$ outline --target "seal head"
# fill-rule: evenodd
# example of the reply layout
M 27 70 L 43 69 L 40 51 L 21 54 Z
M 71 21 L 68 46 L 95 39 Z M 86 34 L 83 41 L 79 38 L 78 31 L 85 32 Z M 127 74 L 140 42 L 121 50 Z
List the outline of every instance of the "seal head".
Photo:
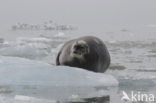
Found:
M 89 53 L 89 47 L 85 41 L 79 40 L 81 41 L 76 41 L 72 46 L 70 56 L 74 58 L 80 58 L 85 59 L 83 57 Z

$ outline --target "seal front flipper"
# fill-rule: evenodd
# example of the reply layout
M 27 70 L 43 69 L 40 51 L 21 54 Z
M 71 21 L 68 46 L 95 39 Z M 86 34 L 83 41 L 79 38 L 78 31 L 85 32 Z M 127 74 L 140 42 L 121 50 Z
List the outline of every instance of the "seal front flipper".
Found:
M 60 51 L 57 56 L 56 59 L 56 65 L 60 65 L 59 59 L 61 52 L 62 51 Z

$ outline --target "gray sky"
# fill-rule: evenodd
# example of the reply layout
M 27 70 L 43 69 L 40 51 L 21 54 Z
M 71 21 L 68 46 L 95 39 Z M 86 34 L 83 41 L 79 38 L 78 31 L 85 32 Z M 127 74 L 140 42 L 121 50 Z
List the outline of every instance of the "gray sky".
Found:
M 58 22 L 70 24 L 86 25 L 91 24 L 117 24 L 115 25 L 124 24 L 156 24 L 156 0 L 0 0 L 0 17 L 1 15 L 0 24 L 1 22 L 0 27 L 7 26 L 14 24 L 18 22 L 37 23 L 39 23 L 50 19 L 54 20 Z

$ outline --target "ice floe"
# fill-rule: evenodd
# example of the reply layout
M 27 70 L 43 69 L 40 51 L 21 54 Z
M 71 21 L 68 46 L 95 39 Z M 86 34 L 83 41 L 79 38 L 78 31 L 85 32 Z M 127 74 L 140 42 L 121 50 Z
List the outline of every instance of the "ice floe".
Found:
M 1 63 L 0 61 L 0 85 L 40 85 L 59 86 L 90 86 L 94 87 L 103 86 L 116 86 L 118 85 L 118 81 L 112 76 L 107 74 L 100 73 L 96 73 L 85 70 L 78 68 L 69 67 L 63 66 L 53 66 L 49 64 L 25 59 L 14 57 L 7 57 L 1 56 L 0 59 Z

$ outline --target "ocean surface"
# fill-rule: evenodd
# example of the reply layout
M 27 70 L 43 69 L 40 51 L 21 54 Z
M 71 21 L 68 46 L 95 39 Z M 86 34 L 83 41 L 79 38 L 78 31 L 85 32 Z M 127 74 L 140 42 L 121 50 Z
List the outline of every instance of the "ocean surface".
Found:
M 5 34 L 1 35 L 0 44 L 0 55 L 6 57 L 18 57 L 50 64 L 51 65 L 55 65 L 55 59 L 59 50 L 63 44 L 67 41 L 78 37 L 90 35 L 98 37 L 103 40 L 107 47 L 110 53 L 111 57 L 111 64 L 108 70 L 103 74 L 108 74 L 114 76 L 118 80 L 119 84 L 118 86 L 108 88 L 100 87 L 96 91 L 102 94 L 105 90 L 110 97 L 110 103 L 131 103 L 131 101 L 126 102 L 121 100 L 122 95 L 124 90 L 130 96 L 132 91 L 136 93 L 143 93 L 152 94 L 156 96 L 156 63 L 155 65 L 156 57 L 156 26 L 152 25 L 148 25 L 128 26 L 114 26 L 106 25 L 101 28 L 105 28 L 104 31 L 100 28 L 92 28 L 90 33 L 86 26 L 86 29 L 80 27 L 76 30 L 70 31 L 65 31 L 61 30 L 57 31 L 47 30 L 6 30 Z M 42 93 L 42 91 L 37 94 L 33 96 L 48 97 L 52 95 L 50 94 Z M 87 88 L 86 90 L 82 87 L 79 92 L 80 96 L 87 93 L 89 93 Z M 1 87 L 0 92 L 2 95 L 11 93 L 9 92 L 4 92 L 4 87 Z M 46 89 L 54 89 L 56 94 L 57 89 L 59 93 L 62 88 L 56 89 L 48 87 Z M 66 89 L 66 93 L 70 92 L 70 88 L 63 88 L 63 90 Z M 22 91 L 22 95 L 29 95 L 28 91 L 24 93 Z M 155 103 L 147 101 L 145 102 L 135 102 L 138 103 Z M 20 95 L 19 91 L 18 94 L 13 95 Z M 53 93 L 51 94 L 55 97 Z M 113 28 L 112 30 L 109 28 Z M 58 98 L 58 93 L 57 96 Z
M 29 66 L 33 66 L 38 73 L 39 74 L 44 71 L 38 71 L 37 67 L 45 67 L 41 63 L 48 65 L 55 66 L 55 59 L 59 50 L 64 43 L 69 40 L 83 36 L 95 36 L 103 40 L 109 51 L 111 58 L 111 64 L 108 70 L 102 75 L 109 75 L 115 78 L 105 83 L 110 84 L 115 79 L 118 81 L 118 85 L 114 86 L 106 86 L 101 85 L 100 87 L 81 87 L 77 88 L 73 87 L 62 87 L 60 88 L 56 86 L 32 86 L 28 85 L 23 87 L 18 85 L 3 86 L 4 79 L 0 79 L 1 86 L 0 87 L 0 103 L 56 103 L 55 100 L 65 101 L 70 98 L 85 97 L 93 97 L 106 95 L 110 96 L 110 103 L 156 103 L 156 26 L 156 12 L 155 14 L 156 6 L 156 0 L 82 0 L 22 0 L 4 1 L 0 0 L 0 14 L 1 15 L 0 22 L 0 70 L 2 67 L 5 72 L 0 74 L 6 76 L 5 80 L 11 78 L 12 74 L 7 77 L 5 74 L 8 73 L 4 68 L 14 68 L 13 72 L 16 78 L 16 66 L 24 69 L 23 64 L 30 69 Z M 73 30 L 60 30 L 62 29 L 52 30 L 54 25 L 58 25 L 56 24 L 66 26 L 70 25 L 77 28 Z M 15 25 L 19 26 L 20 24 L 25 25 L 19 27 L 23 29 L 16 29 Z M 49 27 L 48 21 L 55 24 L 50 28 Z M 155 96 L 154 101 L 150 101 L 151 95 Z M 41 29 L 37 28 L 41 25 L 47 25 Z M 14 65 L 8 66 L 7 61 L 12 64 L 16 63 Z M 67 77 L 74 79 L 72 75 L 68 75 Z M 124 95 L 127 99 L 121 100 Z M 20 80 L 17 75 L 16 81 Z M 144 96 L 143 101 L 142 100 L 141 96 Z M 2 63 L 6 60 L 6 64 Z M 79 73 L 80 77 L 83 73 Z M 30 80 L 29 76 L 25 76 Z M 131 97 L 135 95 L 135 99 Z M 54 102 L 50 100 L 54 98 Z M 21 81 L 25 84 L 27 82 Z M 29 102 L 31 98 L 33 101 Z M 105 79 L 108 80 L 109 76 Z M 13 25 L 15 29 L 12 29 Z M 48 29 L 42 29 L 48 27 Z M 34 72 L 31 73 L 31 77 Z M 13 82 L 7 82 L 11 84 Z M 100 75 L 96 74 L 100 77 Z

